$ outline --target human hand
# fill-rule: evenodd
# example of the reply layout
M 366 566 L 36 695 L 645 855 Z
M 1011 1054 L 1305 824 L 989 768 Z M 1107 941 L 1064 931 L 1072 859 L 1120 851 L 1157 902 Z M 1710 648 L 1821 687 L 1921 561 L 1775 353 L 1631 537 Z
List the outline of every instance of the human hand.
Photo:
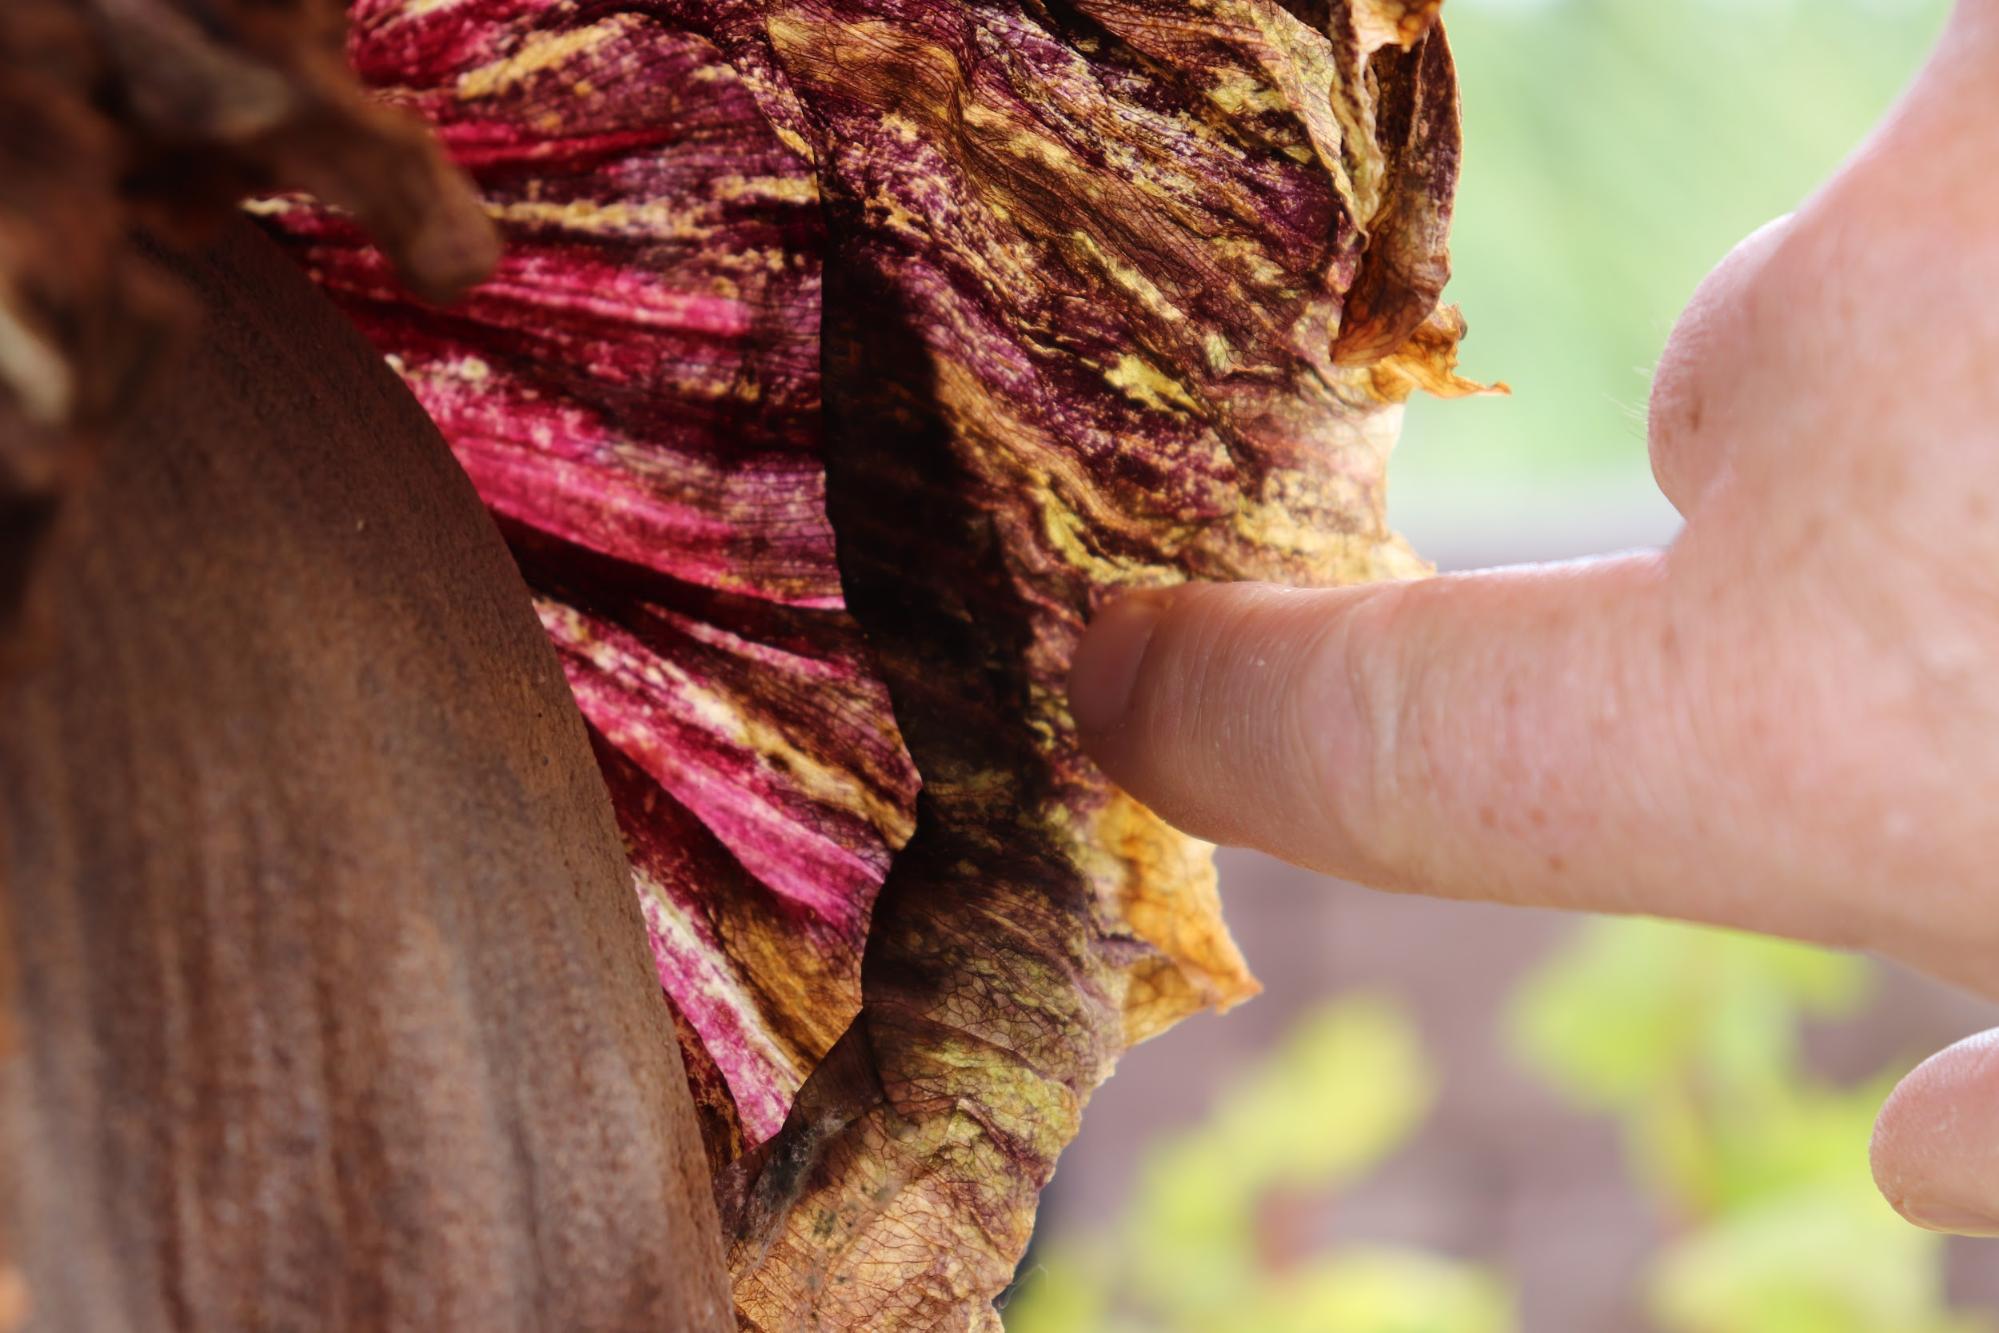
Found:
M 1109 774 L 1182 829 L 1380 887 L 1468 898 L 1681 917 L 1877 951 L 1999 997 L 1999 371 L 1999 178 L 1999 0 L 1964 0 L 1933 63 L 1874 138 L 1799 213 L 1752 236 L 1708 278 L 1676 328 L 1655 379 L 1650 437 L 1655 476 L 1687 525 L 1667 552 L 1328 592 L 1216 585 L 1132 596 L 1101 614 L 1077 653 L 1070 698 L 1088 747 Z M 1999 1033 L 1939 1055 L 1896 1091 L 1876 1132 L 1876 1178 L 1904 1215 L 1931 1228 L 1999 1236 Z

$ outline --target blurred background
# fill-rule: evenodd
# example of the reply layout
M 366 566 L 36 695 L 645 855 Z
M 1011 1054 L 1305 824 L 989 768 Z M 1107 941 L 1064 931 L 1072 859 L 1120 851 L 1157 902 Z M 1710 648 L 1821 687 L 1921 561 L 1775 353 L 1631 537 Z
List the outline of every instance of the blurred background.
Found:
M 1945 1242 L 1908 1228 L 1874 1194 L 1865 1155 L 1873 1114 L 1895 1078 L 1944 1044 L 1999 1022 L 1999 1009 L 1864 959 L 1654 922 L 1606 922 L 1374 895 L 1247 855 L 1222 855 L 1228 914 L 1267 994 L 1228 1016 L 1204 1016 L 1133 1052 L 1095 1102 L 1044 1203 L 1041 1230 L 1004 1312 L 1009 1333 L 1999 1333 L 1999 1243 Z M 1449 0 L 1446 11 L 1464 82 L 1466 155 L 1450 295 L 1471 318 L 1466 372 L 1512 383 L 1513 398 L 1414 404 L 1395 470 L 1390 516 L 1443 568 L 1548 559 L 1664 543 L 1677 521 L 1651 484 L 1643 438 L 1650 372 L 1675 316 L 1701 277 L 1741 236 L 1796 206 L 1860 139 L 1915 71 L 1948 10 L 1947 0 Z

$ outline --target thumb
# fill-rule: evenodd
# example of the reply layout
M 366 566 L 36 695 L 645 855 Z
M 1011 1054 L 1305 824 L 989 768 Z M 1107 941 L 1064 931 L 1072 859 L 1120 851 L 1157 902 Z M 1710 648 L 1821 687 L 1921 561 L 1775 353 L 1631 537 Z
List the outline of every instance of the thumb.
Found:
M 1930 1230 L 1999 1238 L 1999 1032 L 1989 1032 L 1946 1050 L 1917 1069 L 1893 1092 L 1878 1121 L 1872 1149 L 1875 1178 L 1886 1198 L 1909 1220 Z
M 1754 908 L 1719 898 L 1713 866 L 1692 863 L 1717 844 L 1705 828 L 1715 782 L 1691 780 L 1696 758 L 1682 652 L 1666 608 L 1662 557 L 1651 555 L 1335 590 L 1291 590 L 1253 584 L 1194 586 L 1131 595 L 1101 613 L 1080 646 L 1070 678 L 1071 705 L 1086 747 L 1110 776 L 1172 823 L 1203 839 L 1260 848 L 1294 862 L 1367 884 L 1448 896 L 1691 916 L 1780 929 L 1786 924 L 1742 919 Z

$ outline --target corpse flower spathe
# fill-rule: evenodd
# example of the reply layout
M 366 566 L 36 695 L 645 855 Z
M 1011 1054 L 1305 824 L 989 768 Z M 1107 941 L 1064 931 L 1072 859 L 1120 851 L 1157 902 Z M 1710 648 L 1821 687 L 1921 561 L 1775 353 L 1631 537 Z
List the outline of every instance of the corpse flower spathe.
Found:
M 344 219 L 294 199 L 259 206 L 322 284 L 390 356 L 452 443 L 515 548 L 597 743 L 709 1133 L 741 1319 L 759 1329 L 984 1327 L 1030 1232 L 1034 1202 L 1088 1097 L 1125 1048 L 1187 1014 L 1254 989 L 1220 922 L 1208 854 L 1108 787 L 1076 750 L 1061 683 L 1080 625 L 1109 592 L 1192 577 L 1324 584 L 1411 574 L 1420 566 L 1383 524 L 1383 473 L 1402 398 L 1416 386 L 1454 392 L 1455 315 L 1438 307 L 1458 149 L 1455 88 L 1435 2 L 718 0 L 608 6 L 572 0 L 358 0 L 349 53 L 380 99 L 430 122 L 509 243 L 495 279 L 450 309 L 412 301 Z M 440 292 L 479 238 L 419 150 L 396 147 L 402 172 L 325 177 Z M 339 104 L 372 143 L 402 144 L 401 130 Z M 401 205 L 441 198 L 443 225 Z

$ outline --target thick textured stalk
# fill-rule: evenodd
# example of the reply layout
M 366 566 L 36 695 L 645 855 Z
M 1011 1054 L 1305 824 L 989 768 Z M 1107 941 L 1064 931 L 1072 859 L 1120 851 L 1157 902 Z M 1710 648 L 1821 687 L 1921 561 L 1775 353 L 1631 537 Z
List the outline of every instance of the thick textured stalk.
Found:
M 200 299 L 196 350 L 107 439 L 94 483 L 76 492 L 43 565 L 42 623 L 0 691 L 0 960 L 5 960 L 0 1102 L 0 1223 L 7 1248 L 0 1314 L 45 1329 L 717 1329 L 732 1326 L 707 1168 L 608 799 L 564 676 L 498 534 L 430 422 L 380 359 L 269 243 L 238 223 L 215 250 L 169 267 Z

